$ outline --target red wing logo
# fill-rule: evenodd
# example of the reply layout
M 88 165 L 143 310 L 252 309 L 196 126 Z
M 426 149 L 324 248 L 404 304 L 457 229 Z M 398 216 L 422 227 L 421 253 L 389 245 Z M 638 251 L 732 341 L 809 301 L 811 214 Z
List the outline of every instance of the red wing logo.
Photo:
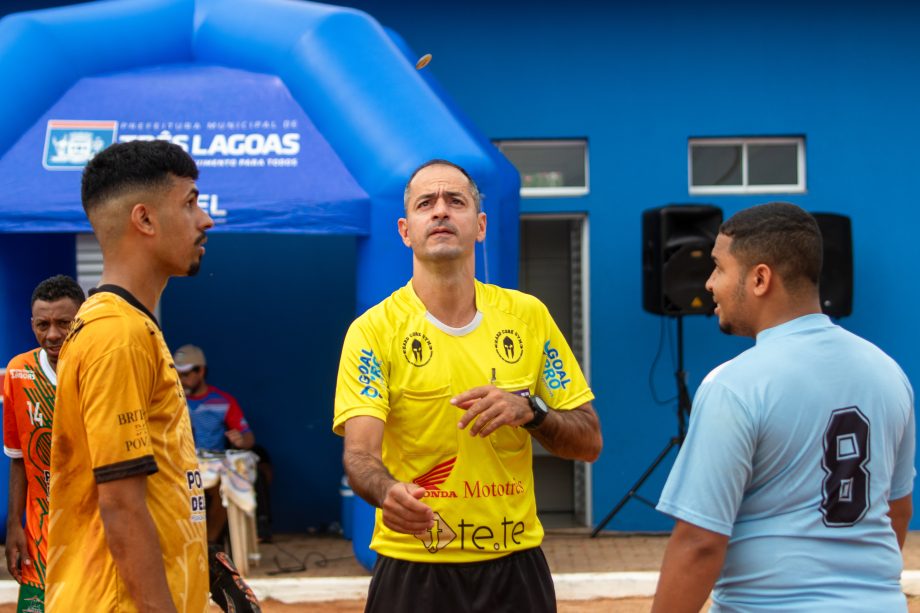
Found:
M 439 490 L 437 486 L 443 484 L 449 477 L 457 459 L 456 456 L 448 460 L 435 466 L 430 470 L 414 479 L 412 482 L 428 490 Z

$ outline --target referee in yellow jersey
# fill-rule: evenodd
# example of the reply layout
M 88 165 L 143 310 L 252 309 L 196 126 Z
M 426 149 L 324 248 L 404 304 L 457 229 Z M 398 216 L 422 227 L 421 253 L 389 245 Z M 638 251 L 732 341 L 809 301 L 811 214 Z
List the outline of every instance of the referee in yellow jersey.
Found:
M 83 171 L 82 203 L 103 251 L 103 278 L 79 311 L 59 357 L 57 402 L 52 439 L 49 547 L 46 598 L 47 611 L 71 613 L 109 611 L 205 612 L 208 606 L 208 566 L 203 492 L 185 399 L 177 372 L 153 311 L 170 276 L 195 275 L 204 252 L 205 233 L 214 223 L 198 205 L 197 168 L 191 157 L 178 146 L 162 141 L 115 144 L 98 154 Z
M 485 239 L 486 223 L 477 186 L 465 170 L 447 160 L 432 160 L 414 171 L 405 191 L 405 217 L 397 222 L 401 239 L 413 252 L 413 279 L 358 318 L 350 327 L 344 343 L 337 382 L 333 430 L 345 438 L 344 464 L 352 489 L 378 509 L 371 547 L 379 554 L 367 600 L 367 612 L 555 612 L 556 605 L 551 574 L 540 548 L 544 531 L 537 517 L 532 466 L 532 438 L 556 456 L 590 462 L 598 458 L 602 445 L 598 419 L 591 403 L 594 397 L 571 350 L 543 304 L 532 296 L 476 281 L 474 244 Z

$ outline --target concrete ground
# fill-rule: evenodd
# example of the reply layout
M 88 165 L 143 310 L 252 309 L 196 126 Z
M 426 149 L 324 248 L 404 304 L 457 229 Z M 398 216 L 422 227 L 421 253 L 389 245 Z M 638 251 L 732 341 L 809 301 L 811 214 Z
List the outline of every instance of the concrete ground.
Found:
M 549 530 L 542 545 L 552 573 L 622 572 L 629 571 L 657 571 L 667 542 L 668 534 L 641 535 L 606 532 L 592 539 L 587 529 Z M 250 577 L 346 577 L 371 575 L 355 560 L 351 542 L 336 536 L 276 535 L 272 543 L 260 544 L 260 564 L 251 568 Z M 920 533 L 917 534 L 918 565 L 920 569 Z
M 643 534 L 604 532 L 592 539 L 588 529 L 547 530 L 543 546 L 550 568 L 554 574 L 658 571 L 667 542 L 668 534 Z M 251 569 L 250 577 L 357 577 L 371 575 L 354 558 L 351 542 L 336 536 L 276 535 L 272 543 L 260 544 L 260 565 Z M 904 550 L 905 570 L 920 570 L 920 532 L 910 532 Z
M 628 613 L 643 613 L 649 610 L 659 567 L 668 539 L 668 534 L 640 534 L 605 532 L 592 539 L 588 529 L 547 530 L 543 548 L 555 580 L 560 613 L 599 613 L 609 611 Z M 336 535 L 276 535 L 272 542 L 260 544 L 258 565 L 252 567 L 247 580 L 263 599 L 264 613 L 357 613 L 363 610 L 363 601 L 370 575 L 354 558 L 351 542 Z M 920 532 L 909 533 L 904 551 L 905 571 L 902 583 L 909 594 L 920 594 Z M 0 572 L 0 613 L 14 612 L 16 586 L 4 567 Z M 920 613 L 920 599 L 911 596 L 909 603 L 910 613 Z M 611 583 L 622 587 L 619 593 L 611 594 Z M 211 612 L 220 612 L 215 605 Z

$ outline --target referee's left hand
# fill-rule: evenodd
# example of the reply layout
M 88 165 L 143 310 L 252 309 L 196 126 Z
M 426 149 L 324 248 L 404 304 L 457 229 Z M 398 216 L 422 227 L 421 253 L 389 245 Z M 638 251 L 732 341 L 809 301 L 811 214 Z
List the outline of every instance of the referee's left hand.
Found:
M 450 402 L 454 405 L 466 411 L 457 426 L 462 430 L 472 423 L 469 430 L 471 436 L 487 437 L 501 426 L 521 426 L 531 421 L 534 415 L 529 403 L 526 398 L 500 389 L 491 384 L 470 389 L 452 398 Z

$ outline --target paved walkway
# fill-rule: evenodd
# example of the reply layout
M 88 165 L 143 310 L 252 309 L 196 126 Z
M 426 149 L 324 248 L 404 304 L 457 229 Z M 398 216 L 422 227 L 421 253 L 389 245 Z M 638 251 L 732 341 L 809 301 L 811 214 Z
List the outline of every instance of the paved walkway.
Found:
M 542 546 L 553 574 L 658 571 L 667 542 L 668 534 L 638 534 L 611 532 L 604 532 L 592 539 L 588 529 L 549 530 Z M 354 558 L 351 542 L 336 536 L 276 535 L 274 542 L 260 545 L 261 562 L 250 570 L 250 577 L 359 577 L 371 575 Z M 909 533 L 905 549 L 905 569 L 920 570 L 920 532 Z
M 639 597 L 637 610 L 646 610 L 657 584 L 657 573 L 667 542 L 668 534 L 634 534 L 607 532 L 592 540 L 588 529 L 548 530 L 543 547 L 553 574 L 557 597 L 560 601 L 591 602 L 604 609 L 617 598 Z M 360 602 L 366 594 L 370 575 L 354 558 L 351 542 L 337 536 L 277 535 L 273 542 L 260 545 L 260 562 L 253 566 L 247 580 L 260 597 L 286 603 L 331 603 L 337 607 L 344 602 Z M 909 534 L 905 550 L 905 570 L 901 583 L 908 594 L 920 595 L 920 532 Z M 18 588 L 3 568 L 0 572 L 0 612 L 5 604 L 15 602 Z M 920 605 L 912 600 L 911 610 L 920 613 Z M 308 606 L 297 611 L 315 609 Z M 578 611 L 587 610 L 574 605 Z
M 548 530 L 543 547 L 553 574 L 658 571 L 667 542 L 668 534 L 638 534 L 614 532 L 603 532 L 596 538 L 590 538 L 590 531 L 586 529 Z M 346 577 L 367 577 L 371 574 L 357 562 L 353 554 L 351 542 L 337 536 L 323 535 L 281 534 L 274 537 L 273 542 L 260 544 L 260 564 L 251 568 L 250 578 Z M 920 532 L 910 532 L 904 549 L 905 569 L 920 571 Z M 0 580 L 10 579 L 4 563 L 0 569 Z

